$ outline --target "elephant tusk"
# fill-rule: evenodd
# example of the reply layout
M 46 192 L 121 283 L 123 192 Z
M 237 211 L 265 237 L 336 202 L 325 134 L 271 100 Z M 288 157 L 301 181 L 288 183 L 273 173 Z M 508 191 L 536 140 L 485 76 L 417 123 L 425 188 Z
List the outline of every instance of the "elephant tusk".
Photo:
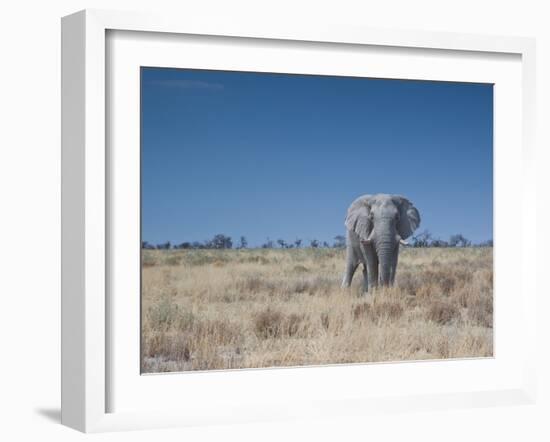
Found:
M 401 238 L 399 234 L 398 235 L 397 233 L 396 238 L 399 243 L 400 244 L 404 246 L 408 246 L 409 244 L 409 243 Z
M 374 231 L 371 231 L 371 232 L 367 238 L 366 240 L 361 240 L 361 243 L 365 245 L 371 244 L 372 242 L 372 238 Z

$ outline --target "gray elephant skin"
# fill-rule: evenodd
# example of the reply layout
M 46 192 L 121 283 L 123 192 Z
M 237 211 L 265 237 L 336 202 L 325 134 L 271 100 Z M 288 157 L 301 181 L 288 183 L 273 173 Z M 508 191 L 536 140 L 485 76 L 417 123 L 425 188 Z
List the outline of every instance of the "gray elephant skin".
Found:
M 345 224 L 347 231 L 346 267 L 342 287 L 350 287 L 353 276 L 359 264 L 363 264 L 363 287 L 365 292 L 380 285 L 385 286 L 393 285 L 396 273 L 400 245 L 407 245 L 405 241 L 420 226 L 420 213 L 408 199 L 403 196 L 384 194 L 363 195 L 352 202 L 348 209 Z

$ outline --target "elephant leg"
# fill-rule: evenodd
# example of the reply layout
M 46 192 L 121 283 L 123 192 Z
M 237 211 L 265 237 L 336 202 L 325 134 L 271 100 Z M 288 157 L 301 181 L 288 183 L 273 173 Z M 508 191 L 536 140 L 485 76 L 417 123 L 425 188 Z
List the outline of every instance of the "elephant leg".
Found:
M 347 252 L 346 267 L 341 287 L 344 288 L 350 287 L 354 274 L 358 266 L 358 262 L 354 254 L 352 249 L 348 246 Z
M 361 248 L 364 258 L 364 267 L 363 271 L 364 283 L 364 291 L 367 292 L 369 287 L 376 288 L 378 284 L 378 260 L 372 245 L 366 245 L 362 244 Z
M 392 258 L 392 262 L 390 280 L 390 286 L 394 286 L 396 272 L 398 260 L 399 250 L 399 245 L 398 245 L 395 250 L 394 255 Z
M 368 254 L 369 259 L 368 261 L 368 265 L 369 281 L 370 285 L 374 288 L 378 286 L 379 276 L 378 267 L 379 263 L 378 262 L 378 258 L 372 247 Z
M 369 284 L 369 273 L 365 264 L 363 267 L 363 290 L 365 293 L 368 292 Z

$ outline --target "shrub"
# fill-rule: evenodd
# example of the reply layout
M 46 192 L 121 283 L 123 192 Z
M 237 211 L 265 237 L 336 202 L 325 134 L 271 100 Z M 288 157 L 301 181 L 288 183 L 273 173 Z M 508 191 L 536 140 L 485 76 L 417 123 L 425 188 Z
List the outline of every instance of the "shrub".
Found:
M 457 302 L 459 306 L 466 309 L 471 302 L 470 299 L 472 295 L 471 296 L 471 291 L 467 289 L 462 289 L 462 290 L 455 292 L 454 296 L 455 302 Z
M 241 337 L 241 329 L 237 324 L 224 320 L 215 319 L 209 320 L 195 321 L 192 330 L 194 336 L 208 342 L 213 340 L 219 345 L 226 345 L 234 343 Z
M 286 337 L 292 337 L 298 334 L 305 316 L 294 313 L 292 313 L 286 316 L 280 312 L 268 308 L 257 316 L 254 323 L 255 332 L 257 336 L 263 339 Z
M 310 284 L 307 280 L 303 279 L 299 279 L 293 281 L 288 284 L 287 291 L 289 293 L 303 293 L 307 291 L 311 291 L 312 288 Z
M 447 324 L 454 320 L 460 318 L 460 311 L 455 305 L 445 302 L 435 301 L 428 310 L 427 315 L 427 319 L 434 322 L 442 325 Z
M 142 255 L 142 267 L 151 267 L 156 265 L 157 263 L 155 257 L 150 253 L 144 252 Z
M 419 288 L 421 284 L 417 277 L 412 274 L 413 273 L 406 271 L 401 272 L 397 272 L 397 283 L 398 287 L 402 289 L 405 293 L 411 296 L 416 296 Z
M 294 335 L 298 334 L 299 330 L 300 330 L 300 326 L 304 318 L 304 315 L 300 315 L 293 313 L 288 316 L 284 322 L 284 333 L 290 337 L 294 336 Z
M 320 317 L 322 327 L 327 331 L 330 325 L 330 317 L 328 313 L 322 313 Z
M 170 256 L 165 259 L 165 263 L 166 265 L 175 266 L 179 265 L 181 262 L 181 257 L 179 256 Z
M 454 288 L 456 284 L 455 278 L 451 275 L 448 270 L 435 271 L 429 270 L 424 272 L 423 277 L 426 283 L 432 283 L 438 287 L 443 295 L 448 295 Z
M 255 255 L 253 256 L 247 256 L 239 260 L 240 262 L 257 263 L 264 265 L 269 264 L 270 260 L 262 256 Z
M 238 291 L 243 291 L 247 292 L 256 293 L 266 288 L 265 281 L 261 278 L 257 276 L 251 276 L 246 278 L 238 280 L 235 285 Z
M 371 308 L 367 309 L 369 317 L 375 320 L 379 320 L 385 318 L 392 320 L 399 319 L 402 315 L 404 311 L 402 306 L 398 303 L 385 301 L 373 304 Z
M 200 251 L 196 250 L 198 251 L 193 251 L 185 255 L 185 264 L 192 266 L 200 266 L 212 263 L 217 260 L 223 259 L 223 256 L 221 254 L 217 254 L 216 257 L 210 254 L 206 251 Z
M 447 337 L 443 336 L 437 341 L 435 347 L 437 356 L 441 358 L 449 358 L 450 350 L 449 340 Z
M 150 322 L 153 329 L 165 329 L 170 327 L 174 324 L 177 319 L 179 314 L 179 310 L 178 305 L 172 303 L 170 299 L 165 296 L 161 301 L 154 305 L 149 308 L 147 313 Z
M 364 316 L 367 312 L 369 308 L 369 304 L 367 303 L 362 303 L 354 306 L 352 310 L 353 317 L 356 321 L 357 320 Z
M 195 315 L 191 312 L 187 311 L 183 312 L 180 312 L 177 319 L 177 326 L 179 330 L 191 330 L 196 321 Z
M 310 295 L 324 295 L 328 293 L 333 286 L 334 288 L 335 281 L 329 278 L 322 276 L 317 276 L 312 278 L 298 279 L 294 281 L 289 284 L 288 289 L 290 293 L 307 293 Z
M 269 308 L 264 311 L 259 313 L 255 320 L 254 324 L 256 335 L 261 338 L 266 339 L 271 338 L 275 338 L 279 336 L 281 332 L 281 327 L 283 319 L 283 315 L 279 312 Z
M 404 314 L 404 310 L 400 303 L 391 301 L 382 301 L 380 302 L 376 302 L 372 304 L 365 303 L 357 304 L 352 310 L 354 320 L 357 320 L 364 316 L 368 317 L 372 321 L 376 323 L 385 320 L 393 321 L 398 319 Z
M 484 327 L 491 328 L 493 327 L 493 304 L 491 299 L 485 298 L 478 298 L 473 301 L 469 306 L 467 311 L 467 315 L 470 320 L 477 325 Z

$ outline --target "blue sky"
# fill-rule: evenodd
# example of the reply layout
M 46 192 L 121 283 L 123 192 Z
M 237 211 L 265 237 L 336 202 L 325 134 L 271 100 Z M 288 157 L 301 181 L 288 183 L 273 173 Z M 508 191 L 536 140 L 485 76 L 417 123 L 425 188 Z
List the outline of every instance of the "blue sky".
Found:
M 334 235 L 345 234 L 344 219 L 348 205 L 361 194 L 386 193 L 402 194 L 414 202 L 422 216 L 421 230 L 427 229 L 436 237 L 447 239 L 450 234 L 459 233 L 476 242 L 492 238 L 493 174 L 493 85 L 460 83 L 194 70 L 142 68 L 141 176 L 142 180 L 142 239 L 154 244 L 164 242 L 203 241 L 220 232 L 237 239 L 244 234 L 252 247 L 271 239 L 333 241 Z

